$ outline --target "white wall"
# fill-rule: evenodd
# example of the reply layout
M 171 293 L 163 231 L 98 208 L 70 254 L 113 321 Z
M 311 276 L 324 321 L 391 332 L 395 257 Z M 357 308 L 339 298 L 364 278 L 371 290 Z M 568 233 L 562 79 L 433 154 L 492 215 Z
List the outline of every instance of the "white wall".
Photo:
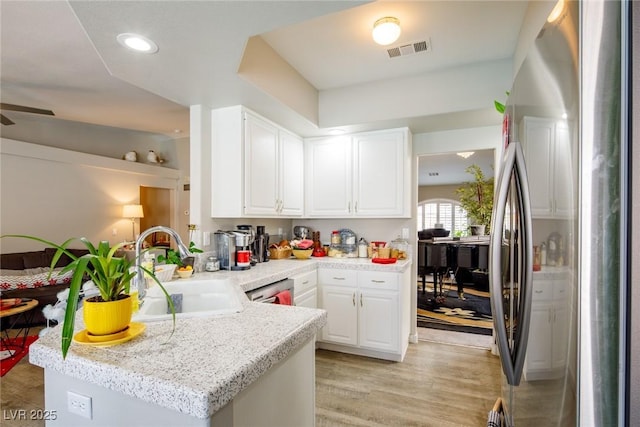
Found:
M 161 166 L 152 166 L 2 138 L 0 142 L 1 192 L 0 219 L 0 234 L 26 234 L 35 235 L 59 243 L 71 237 L 86 237 L 92 241 L 107 240 L 113 243 L 131 239 L 131 221 L 121 217 L 122 205 L 139 202 L 139 186 L 144 185 L 176 190 L 180 175 L 179 171 Z M 0 251 L 4 253 L 42 249 L 42 245 L 25 239 L 0 239 Z M 174 217 L 171 224 L 178 223 Z

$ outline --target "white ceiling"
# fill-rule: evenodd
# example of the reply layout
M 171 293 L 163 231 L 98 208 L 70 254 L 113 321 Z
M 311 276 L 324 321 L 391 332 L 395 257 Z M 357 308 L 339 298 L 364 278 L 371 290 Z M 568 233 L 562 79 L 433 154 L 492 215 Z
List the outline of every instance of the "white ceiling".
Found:
M 480 167 L 483 173 L 486 178 L 494 177 L 495 165 L 495 157 L 494 150 L 480 150 L 474 152 L 470 157 L 466 158 L 459 156 L 455 153 L 446 153 L 420 156 L 418 160 L 419 169 L 418 174 L 419 186 L 426 186 L 449 185 L 458 184 L 473 180 L 473 176 L 466 172 L 467 168 L 472 165 L 476 165 Z
M 54 110 L 56 117 L 37 117 L 53 123 L 80 122 L 182 137 L 189 135 L 189 106 L 199 104 L 214 108 L 241 103 L 304 136 L 323 135 L 333 126 L 356 131 L 408 125 L 414 133 L 500 124 L 500 116 L 493 111 L 492 101 L 510 87 L 512 73 L 499 65 L 512 60 L 527 5 L 527 1 L 392 1 L 366 2 L 344 1 L 70 1 L 0 1 L 1 28 L 1 102 Z M 317 91 L 319 106 L 316 120 L 307 117 L 239 76 L 238 69 L 247 39 L 258 34 Z M 373 21 L 388 14 L 400 18 L 403 34 L 393 46 L 425 39 L 431 43 L 431 51 L 389 60 L 385 49 L 372 42 L 370 33 Z M 161 48 L 156 55 L 134 54 L 116 44 L 116 34 L 135 31 L 153 39 Z M 377 106 L 370 98 L 353 96 L 359 92 L 394 100 L 394 104 Z M 12 135 L 19 134 L 21 117 L 28 113 L 2 112 L 13 120 Z M 396 87 L 401 93 L 388 96 Z M 478 68 L 489 71 L 473 74 Z

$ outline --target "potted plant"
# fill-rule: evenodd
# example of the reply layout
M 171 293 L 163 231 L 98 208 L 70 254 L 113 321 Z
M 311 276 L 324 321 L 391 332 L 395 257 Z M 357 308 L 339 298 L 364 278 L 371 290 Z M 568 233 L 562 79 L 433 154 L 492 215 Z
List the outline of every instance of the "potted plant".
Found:
M 34 240 L 57 249 L 52 260 L 50 274 L 60 258 L 63 254 L 71 258 L 72 262 L 63 268 L 62 272 L 73 271 L 63 325 L 61 346 L 63 358 L 65 359 L 73 337 L 77 305 L 84 277 L 89 277 L 99 291 L 99 295 L 84 300 L 83 316 L 88 333 L 95 335 L 107 335 L 120 331 L 129 325 L 132 313 L 132 303 L 130 295 L 130 283 L 136 272 L 132 269 L 133 261 L 124 256 L 117 256 L 117 251 L 123 247 L 124 242 L 111 247 L 107 241 L 101 241 L 96 248 L 87 238 L 72 238 L 59 245 L 37 237 L 25 235 L 5 235 L 4 237 L 16 237 Z M 169 295 L 153 272 L 143 267 L 144 272 L 158 284 L 164 293 L 173 316 L 175 330 L 175 311 L 173 303 Z M 74 240 L 79 240 L 89 252 L 85 255 L 78 257 L 66 249 Z M 113 306 L 114 312 L 109 311 Z
M 490 227 L 493 204 L 494 178 L 485 178 L 485 177 L 480 167 L 476 165 L 471 165 L 464 170 L 473 176 L 474 180 L 463 184 L 456 191 L 459 197 L 461 207 L 466 211 L 471 222 L 470 227 L 473 234 L 484 234 L 490 232 Z
M 158 262 L 168 264 L 176 264 L 179 268 L 187 265 L 193 265 L 193 257 L 188 257 L 184 260 L 182 259 L 179 251 L 172 249 L 166 249 L 166 255 L 159 255 L 157 259 Z M 191 253 L 204 253 L 201 249 L 195 247 L 195 242 L 191 241 L 188 248 Z

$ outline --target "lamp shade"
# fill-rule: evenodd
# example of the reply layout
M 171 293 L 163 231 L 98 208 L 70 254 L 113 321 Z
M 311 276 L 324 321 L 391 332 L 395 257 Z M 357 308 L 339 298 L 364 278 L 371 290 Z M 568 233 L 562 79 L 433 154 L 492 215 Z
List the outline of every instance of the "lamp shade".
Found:
M 374 23 L 372 35 L 375 42 L 383 46 L 388 45 L 396 41 L 400 35 L 401 32 L 400 23 L 398 19 L 394 17 L 385 17 L 380 19 L 379 19 Z
M 122 216 L 125 218 L 142 218 L 144 217 L 142 205 L 124 205 L 123 208 L 123 212 Z

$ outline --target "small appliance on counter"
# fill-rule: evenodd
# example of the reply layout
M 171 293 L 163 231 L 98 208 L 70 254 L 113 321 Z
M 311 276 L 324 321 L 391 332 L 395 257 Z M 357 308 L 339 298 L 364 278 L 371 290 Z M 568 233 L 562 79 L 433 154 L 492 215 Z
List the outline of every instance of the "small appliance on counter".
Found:
M 250 253 L 250 265 L 253 266 L 258 262 L 256 256 L 255 243 L 256 233 L 251 225 L 236 225 L 237 229 L 246 234 L 250 234 L 249 242 L 247 246 Z M 237 246 L 241 245 L 237 242 L 236 242 Z M 242 236 L 241 239 L 245 239 Z M 245 243 L 247 242 L 242 242 Z
M 231 232 L 235 235 L 236 247 L 236 263 L 235 261 L 236 270 L 240 270 L 249 269 L 251 266 L 251 261 L 252 253 L 251 246 L 253 242 L 253 235 L 246 231 L 240 231 L 236 230 Z
M 269 254 L 268 250 L 269 242 L 269 234 L 265 232 L 265 226 L 258 225 L 257 228 L 254 245 L 254 254 L 256 259 L 258 263 L 266 262 L 269 261 Z
M 219 230 L 214 233 L 214 242 L 220 265 L 220 269 L 225 270 L 246 270 L 250 268 L 250 234 L 239 231 L 225 231 Z
M 312 232 L 310 227 L 302 226 L 294 226 L 293 229 L 293 233 L 295 238 L 302 239 L 306 239 L 309 235 L 310 237 Z
M 213 239 L 217 255 L 220 262 L 220 269 L 225 270 L 231 270 L 235 268 L 236 252 L 236 244 L 235 235 L 232 233 L 219 230 L 214 233 L 214 239 Z
M 345 257 L 358 258 L 357 236 L 351 229 L 340 229 L 332 232 L 331 241 L 328 254 L 331 257 Z

